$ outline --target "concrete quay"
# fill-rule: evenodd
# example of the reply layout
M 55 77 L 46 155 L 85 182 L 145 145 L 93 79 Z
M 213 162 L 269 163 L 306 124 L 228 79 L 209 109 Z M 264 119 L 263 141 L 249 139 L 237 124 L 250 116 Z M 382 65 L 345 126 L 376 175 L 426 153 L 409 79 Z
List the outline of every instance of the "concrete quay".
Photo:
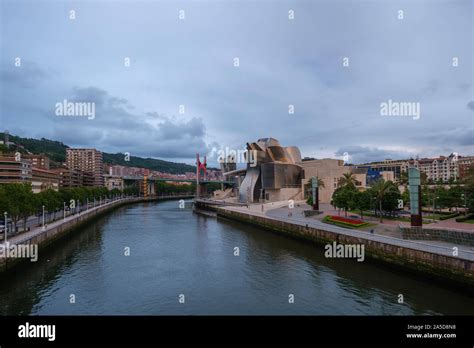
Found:
M 390 236 L 359 230 L 344 228 L 324 223 L 314 218 L 306 217 L 302 213 L 302 208 L 288 209 L 287 202 L 270 204 L 256 204 L 248 206 L 222 206 L 216 207 L 217 217 L 247 223 L 283 235 L 321 245 L 325 245 L 335 241 L 339 244 L 364 244 L 366 259 L 370 262 L 376 262 L 394 268 L 403 270 L 425 278 L 429 278 L 474 293 L 474 248 L 468 246 L 436 241 L 421 241 L 407 240 Z M 322 248 L 317 252 L 325 252 Z

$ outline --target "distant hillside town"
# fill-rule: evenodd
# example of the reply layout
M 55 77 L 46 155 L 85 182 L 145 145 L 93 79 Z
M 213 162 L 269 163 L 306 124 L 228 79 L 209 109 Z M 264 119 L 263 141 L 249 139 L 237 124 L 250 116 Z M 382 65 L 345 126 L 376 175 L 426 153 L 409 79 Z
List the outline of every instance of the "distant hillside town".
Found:
M 169 183 L 177 185 L 188 184 L 196 179 L 196 166 L 130 156 L 122 154 L 111 155 L 92 148 L 70 148 L 62 143 L 45 139 L 38 140 L 10 136 L 6 130 L 0 143 L 0 184 L 30 182 L 34 193 L 38 193 L 48 189 L 57 190 L 62 187 L 66 188 L 81 187 L 106 187 L 110 190 L 115 189 L 124 190 L 127 180 L 134 180 L 138 178 L 159 179 L 169 179 Z M 380 178 L 393 181 L 401 181 L 409 166 L 415 166 L 425 175 L 428 184 L 453 183 L 463 178 L 474 163 L 474 156 L 462 156 L 455 153 L 449 155 L 432 158 L 389 160 L 360 164 L 349 164 L 340 159 L 323 159 L 305 158 L 294 159 L 304 172 L 301 176 L 304 185 L 312 175 L 316 175 L 325 182 L 325 186 L 321 191 L 321 200 L 328 203 L 345 173 L 353 173 L 358 188 L 363 189 L 370 186 Z M 206 181 L 221 181 L 230 177 L 229 164 L 223 164 L 224 173 L 220 170 L 208 168 L 206 172 Z M 181 173 L 172 173 L 150 168 L 167 165 L 175 171 L 179 168 L 188 169 Z M 134 163 L 144 163 L 148 166 L 135 166 Z M 299 182 L 294 185 L 301 186 Z
M 70 148 L 61 143 L 44 139 L 40 140 L 28 139 L 21 144 L 16 143 L 8 133 L 4 131 L 3 138 L 0 142 L 0 184 L 17 183 L 31 183 L 33 192 L 38 193 L 51 188 L 56 191 L 60 188 L 89 187 L 106 187 L 110 190 L 115 189 L 123 190 L 125 186 L 125 180 L 146 177 L 150 179 L 170 179 L 169 183 L 177 185 L 187 184 L 196 179 L 195 167 L 189 165 L 150 159 L 129 156 L 125 154 L 110 155 L 93 148 Z M 177 166 L 190 170 L 183 173 L 173 173 L 150 169 L 156 163 L 169 165 L 175 171 Z M 210 181 L 216 181 L 222 179 L 221 170 L 207 169 L 206 178 Z M 103 159 L 112 156 L 112 162 L 128 163 L 145 162 L 149 164 L 148 168 L 134 166 L 108 163 Z M 42 149 L 49 150 L 53 155 L 35 152 Z M 65 151 L 65 157 L 61 156 L 61 151 Z

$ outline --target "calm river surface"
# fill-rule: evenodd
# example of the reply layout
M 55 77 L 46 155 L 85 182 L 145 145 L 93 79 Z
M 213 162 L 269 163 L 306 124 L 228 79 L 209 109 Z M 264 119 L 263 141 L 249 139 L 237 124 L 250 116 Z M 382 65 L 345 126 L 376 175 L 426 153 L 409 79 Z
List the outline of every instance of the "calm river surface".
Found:
M 178 201 L 139 204 L 122 207 L 99 219 L 46 251 L 41 252 L 37 263 L 28 263 L 0 280 L 0 314 L 78 315 L 83 314 L 203 314 L 285 314 L 348 315 L 455 314 L 474 314 L 474 298 L 382 267 L 348 260 L 324 258 L 324 247 L 310 245 L 241 224 L 193 214 L 190 201 L 186 203 L 186 209 L 179 209 Z M 405 304 L 397 303 L 398 295 L 403 293 Z M 185 304 L 178 303 L 180 293 L 184 295 Z M 240 248 L 240 256 L 234 256 L 234 247 Z M 288 303 L 289 294 L 294 294 L 294 303 Z M 130 247 L 130 256 L 124 256 L 124 250 Z M 75 295 L 75 303 L 70 303 L 71 294 Z

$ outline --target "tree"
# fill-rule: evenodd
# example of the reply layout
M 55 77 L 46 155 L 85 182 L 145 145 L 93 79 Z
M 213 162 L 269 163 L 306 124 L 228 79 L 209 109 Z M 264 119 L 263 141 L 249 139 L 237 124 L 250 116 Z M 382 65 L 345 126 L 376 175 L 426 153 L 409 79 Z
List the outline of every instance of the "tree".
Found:
M 37 194 L 36 193 L 37 206 L 37 210 L 40 211 L 43 205 L 49 213 L 55 212 L 62 207 L 63 203 L 61 194 L 52 189 L 48 189 Z M 53 219 L 56 217 L 54 215 Z
M 333 194 L 332 199 L 335 207 L 342 209 L 345 211 L 345 215 L 347 216 L 347 212 L 354 204 L 353 200 L 353 196 L 357 191 L 354 186 L 346 185 L 348 186 L 339 187 Z
M 405 186 L 405 188 L 408 184 L 408 171 L 404 171 L 400 172 L 400 174 L 398 180 L 397 178 L 397 183 L 402 186 Z
M 386 193 L 383 200 L 382 207 L 384 211 L 392 212 L 398 209 L 399 201 L 401 199 L 401 195 L 397 187 L 395 186 L 394 186 Z
M 310 179 L 304 186 L 305 192 L 307 196 L 308 194 L 307 204 L 312 206 L 313 205 L 312 188 L 312 180 Z M 317 177 L 318 189 L 321 188 L 325 188 L 325 184 L 323 180 L 321 178 Z
M 342 177 L 339 178 L 338 182 L 338 186 L 341 187 L 345 187 L 347 186 L 355 188 L 356 186 L 357 181 L 353 173 L 344 173 Z
M 31 183 L 13 183 L 9 184 L 3 185 L 3 190 L 5 195 L 4 199 L 6 202 L 6 211 L 9 215 L 11 219 L 12 223 L 13 230 L 15 231 L 17 226 L 18 221 L 23 218 L 25 222 L 28 217 L 36 211 L 35 197 L 31 189 Z
M 8 209 L 6 193 L 3 186 L 1 184 L 0 186 L 0 218 L 3 219 L 3 213 Z M 2 223 L 1 221 L 0 224 Z
M 462 206 L 464 203 L 462 198 L 463 192 L 462 188 L 457 184 L 454 184 L 449 188 L 448 193 L 448 197 L 449 207 L 455 207 L 457 212 L 458 211 L 458 207 Z
M 380 222 L 383 223 L 383 214 L 382 214 L 384 203 L 384 199 L 387 201 L 385 207 L 391 207 L 392 205 L 394 195 L 392 192 L 398 191 L 398 197 L 400 194 L 395 184 L 391 181 L 386 181 L 382 178 L 377 181 L 373 184 L 372 189 L 377 201 L 379 207 L 380 217 Z
M 359 210 L 360 212 L 361 219 L 363 219 L 363 211 L 366 210 L 370 209 L 372 196 L 371 196 L 370 192 L 366 191 L 357 191 L 353 194 L 352 201 L 353 205 L 355 209 Z
M 401 192 L 401 199 L 402 199 L 405 206 L 409 206 L 408 205 L 410 201 L 410 197 L 409 190 L 407 187 L 403 192 L 402 194 Z
M 470 167 L 470 168 L 467 172 L 465 177 L 461 180 L 464 185 L 464 192 L 463 192 L 466 205 L 470 213 L 474 213 L 474 165 Z

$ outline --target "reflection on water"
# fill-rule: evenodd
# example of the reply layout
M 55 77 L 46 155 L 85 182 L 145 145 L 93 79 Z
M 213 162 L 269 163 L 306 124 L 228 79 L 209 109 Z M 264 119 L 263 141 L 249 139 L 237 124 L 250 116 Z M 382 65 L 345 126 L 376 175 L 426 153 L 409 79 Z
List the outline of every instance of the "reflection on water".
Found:
M 148 203 L 122 207 L 76 232 L 65 240 L 40 253 L 40 260 L 36 263 L 26 263 L 0 280 L 0 314 L 272 314 L 310 314 L 331 315 L 343 314 L 356 315 L 363 314 L 386 315 L 411 314 L 474 314 L 474 298 L 382 267 L 349 260 L 324 258 L 324 248 L 307 244 L 241 224 L 192 214 L 190 202 L 185 209 L 179 209 L 177 200 L 157 203 Z M 398 294 L 403 294 L 406 304 L 398 304 Z M 180 294 L 186 296 L 184 305 L 177 302 Z M 289 294 L 294 294 L 295 303 L 288 303 Z M 75 295 L 76 303 L 69 303 L 71 293 Z M 234 247 L 239 247 L 240 255 L 234 256 Z M 130 256 L 123 255 L 126 247 L 130 248 Z

